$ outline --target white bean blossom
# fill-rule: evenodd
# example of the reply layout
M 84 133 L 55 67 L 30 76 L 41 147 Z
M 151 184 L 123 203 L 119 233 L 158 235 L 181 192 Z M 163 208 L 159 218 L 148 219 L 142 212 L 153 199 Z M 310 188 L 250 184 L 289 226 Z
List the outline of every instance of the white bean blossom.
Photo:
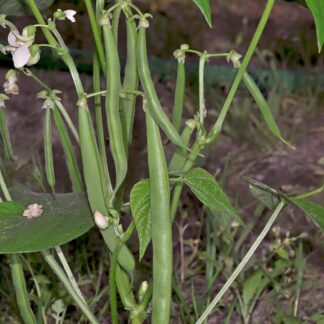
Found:
M 26 207 L 28 208 L 24 211 L 23 216 L 28 218 L 28 219 L 40 217 L 43 213 L 43 206 L 35 203 L 36 204 L 32 204 Z

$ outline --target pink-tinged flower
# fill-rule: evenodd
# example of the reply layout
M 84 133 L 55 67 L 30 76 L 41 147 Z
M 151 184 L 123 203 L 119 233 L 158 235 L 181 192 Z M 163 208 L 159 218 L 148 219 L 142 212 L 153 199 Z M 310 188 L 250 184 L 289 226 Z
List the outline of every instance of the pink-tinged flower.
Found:
M 75 16 L 77 12 L 74 10 L 67 10 L 63 11 L 65 14 L 67 19 L 71 21 L 73 24 L 76 20 L 75 17 L 73 16 Z
M 14 32 L 11 31 L 8 35 L 8 41 L 12 55 L 15 68 L 21 68 L 27 64 L 31 57 L 31 55 L 29 50 L 29 46 L 30 41 L 27 43 L 21 40 L 16 36 Z
M 25 211 L 24 210 L 23 216 L 28 218 L 28 219 L 40 217 L 43 213 L 43 206 L 35 203 L 36 204 L 29 205 Z

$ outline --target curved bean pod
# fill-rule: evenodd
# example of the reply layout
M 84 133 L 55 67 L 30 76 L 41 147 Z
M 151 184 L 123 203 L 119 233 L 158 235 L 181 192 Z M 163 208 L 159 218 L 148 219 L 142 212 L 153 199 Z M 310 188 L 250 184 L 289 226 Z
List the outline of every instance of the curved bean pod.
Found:
M 164 132 L 171 142 L 178 146 L 185 148 L 185 146 L 181 137 L 171 122 L 168 118 L 162 107 L 156 92 L 153 81 L 151 77 L 149 67 L 147 55 L 146 44 L 146 27 L 140 26 L 138 31 L 137 54 L 138 69 L 139 75 L 144 91 L 145 95 L 147 98 L 149 105 L 148 109 L 150 110 L 151 114 L 154 119 Z

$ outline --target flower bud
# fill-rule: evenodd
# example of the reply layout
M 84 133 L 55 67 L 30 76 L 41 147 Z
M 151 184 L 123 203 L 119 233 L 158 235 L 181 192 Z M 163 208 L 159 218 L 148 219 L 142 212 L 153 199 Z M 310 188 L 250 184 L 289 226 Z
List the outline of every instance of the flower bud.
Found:
M 197 124 L 195 120 L 194 119 L 190 119 L 185 122 L 186 126 L 190 128 L 192 130 L 194 130 L 197 126 Z
M 94 214 L 94 220 L 96 225 L 100 230 L 104 230 L 108 228 L 109 226 L 109 224 L 105 216 L 98 211 L 97 210 Z
M 38 63 L 40 59 L 40 49 L 38 45 L 32 45 L 29 49 L 29 51 L 31 56 L 27 64 L 29 66 L 34 65 Z
M 143 281 L 140 286 L 138 293 L 138 297 L 140 302 L 141 302 L 144 296 L 148 289 L 148 285 L 147 281 Z
M 28 26 L 27 26 L 23 29 L 22 36 L 25 37 L 35 37 L 36 31 L 36 27 L 34 25 L 30 25 Z

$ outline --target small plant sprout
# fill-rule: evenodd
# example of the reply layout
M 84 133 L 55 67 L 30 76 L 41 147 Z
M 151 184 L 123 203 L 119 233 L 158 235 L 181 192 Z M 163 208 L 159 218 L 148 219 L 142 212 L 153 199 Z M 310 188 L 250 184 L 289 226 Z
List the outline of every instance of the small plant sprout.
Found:
M 23 214 L 23 216 L 28 218 L 28 219 L 40 217 L 43 213 L 43 206 L 36 203 L 35 203 L 28 206 L 27 207 Z
M 98 211 L 97 210 L 94 214 L 94 220 L 96 225 L 100 230 L 104 230 L 108 228 L 109 227 L 109 223 L 107 219 L 103 214 Z

